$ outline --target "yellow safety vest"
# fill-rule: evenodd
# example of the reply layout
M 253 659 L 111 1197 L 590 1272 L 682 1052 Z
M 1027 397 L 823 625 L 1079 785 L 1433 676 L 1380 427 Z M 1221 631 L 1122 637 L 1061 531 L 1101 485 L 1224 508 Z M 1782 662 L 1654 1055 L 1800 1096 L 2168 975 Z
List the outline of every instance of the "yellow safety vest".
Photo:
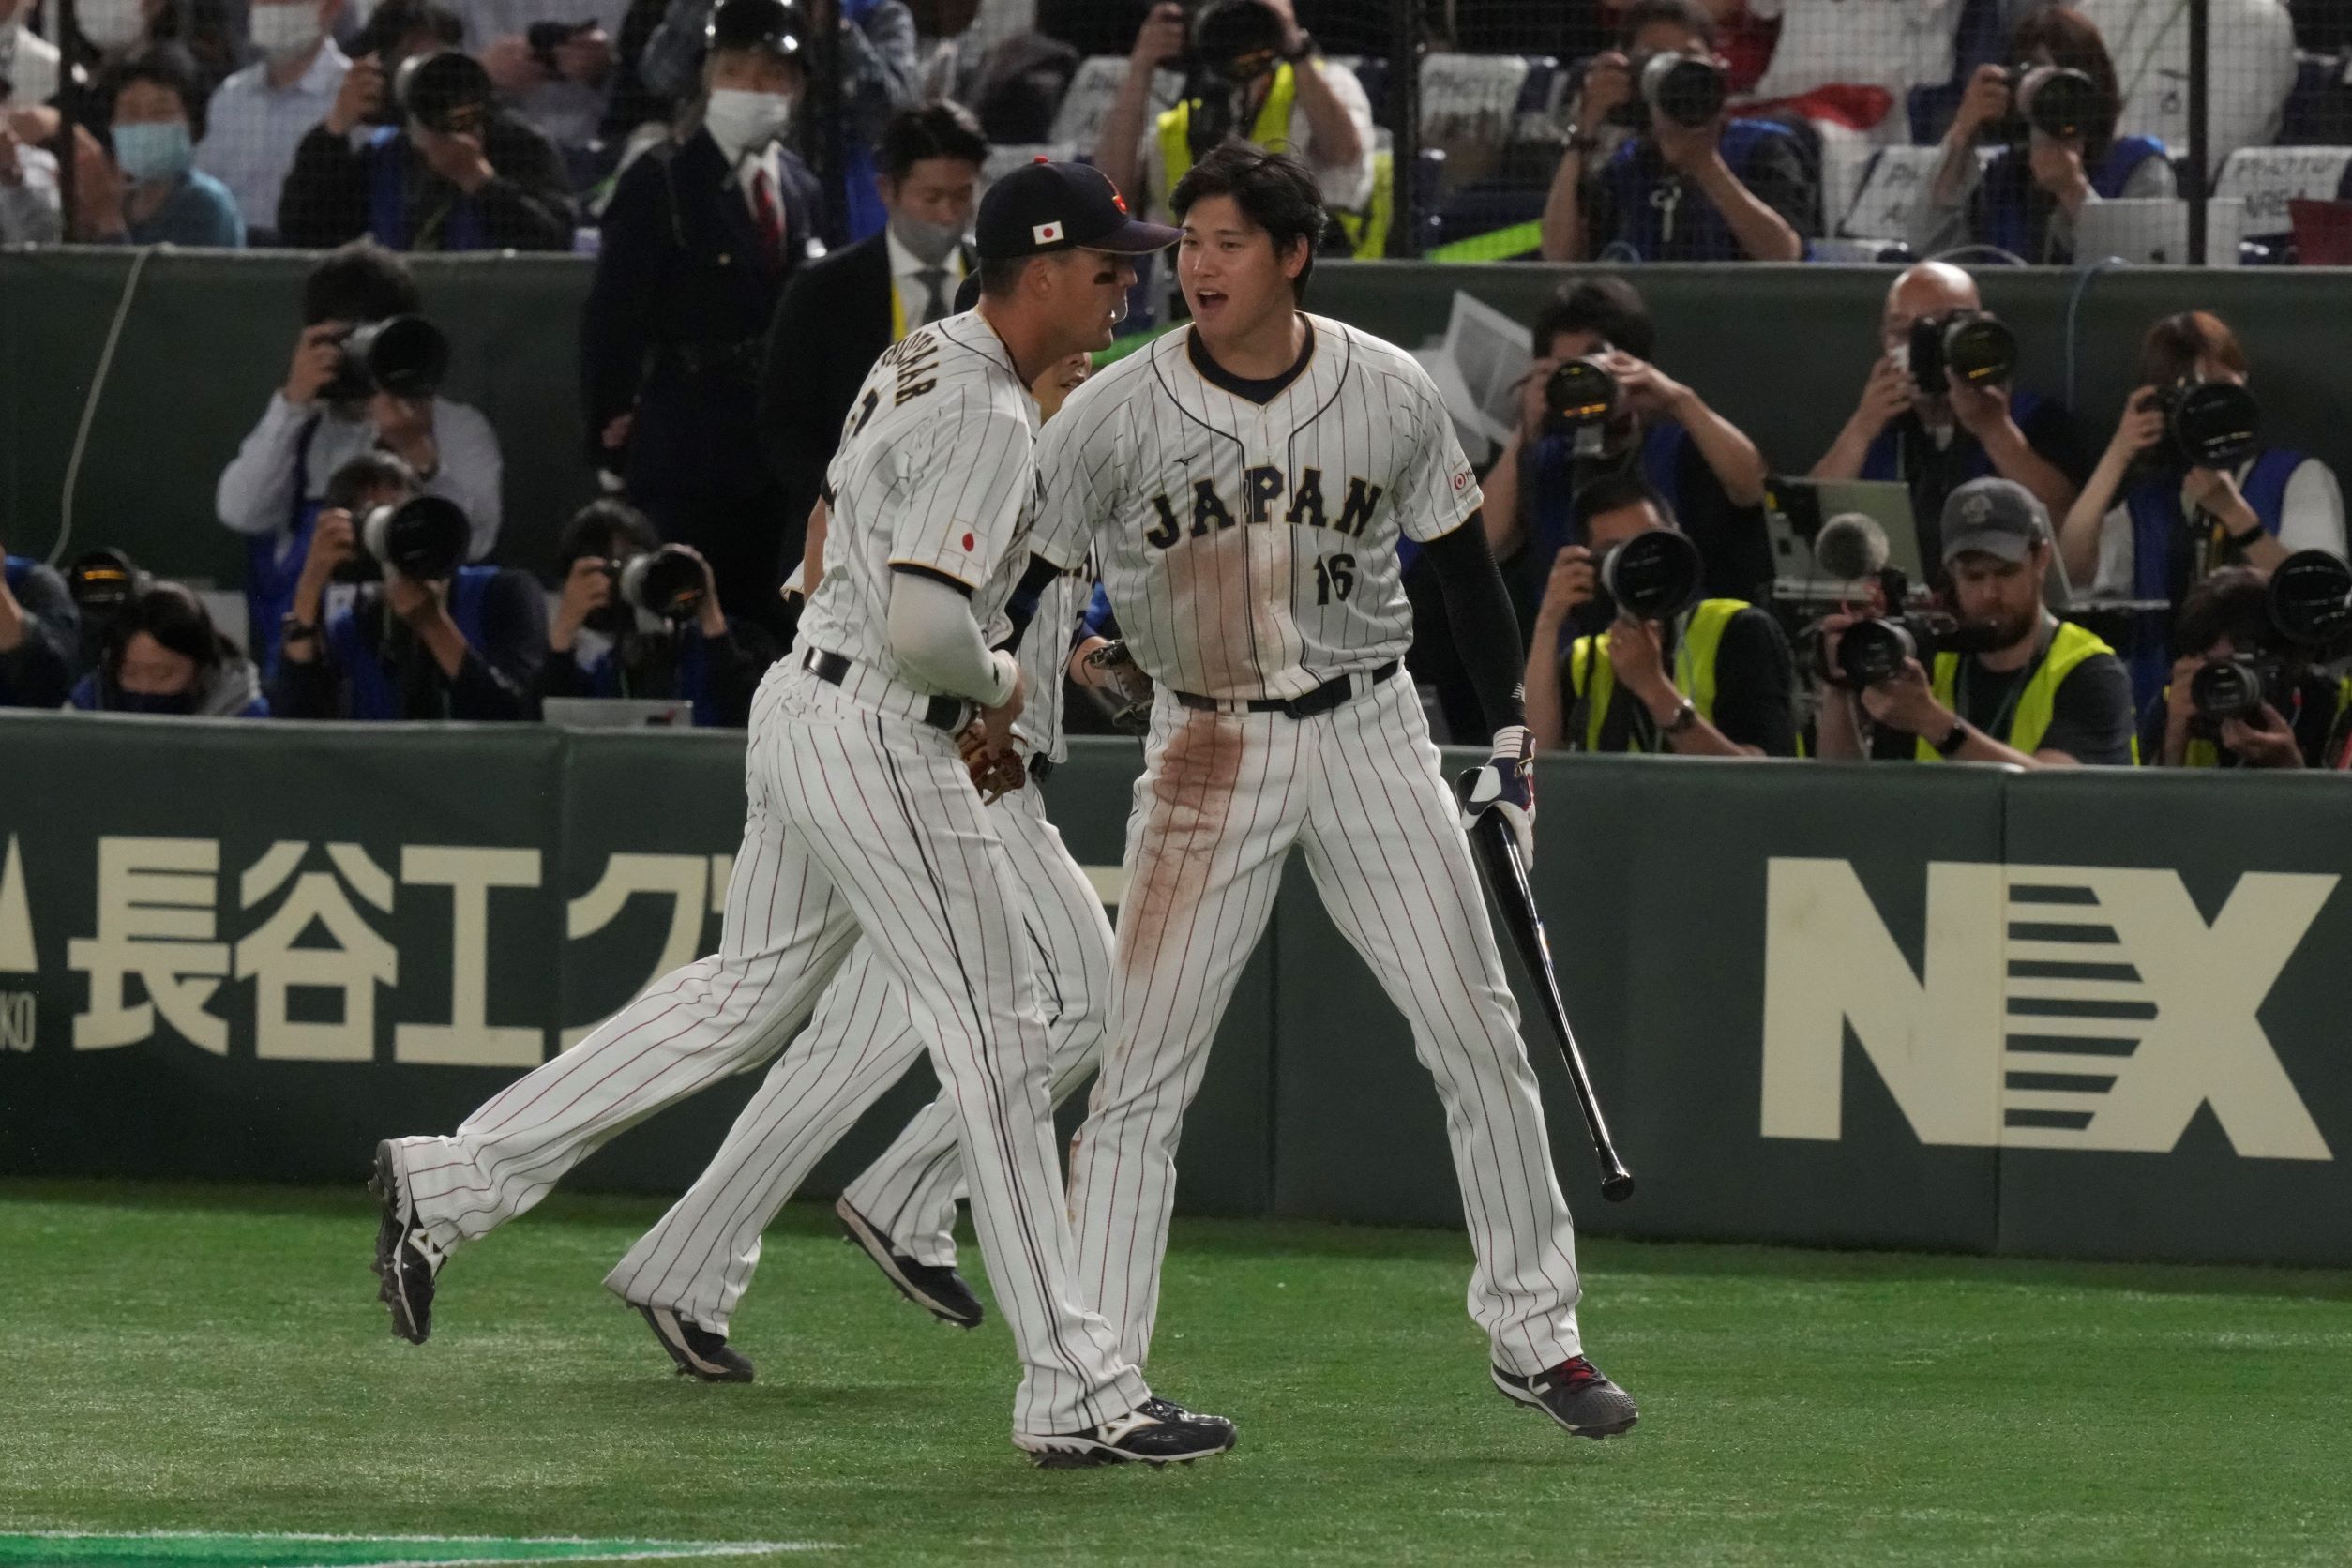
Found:
M 1394 155 L 1375 149 L 1373 156 L 1373 186 L 1369 200 L 1361 211 L 1332 209 L 1357 259 L 1381 258 L 1394 212 Z M 1296 96 L 1296 67 L 1287 62 L 1277 66 L 1270 89 L 1252 127 L 1249 141 L 1262 148 L 1287 147 Z M 1194 163 L 1189 135 L 1189 101 L 1181 101 L 1157 118 L 1156 132 L 1168 192 L 1188 173 Z M 1159 193 L 1160 204 L 1166 205 L 1168 191 Z
M 1716 658 L 1725 627 L 1735 615 L 1750 607 L 1745 601 L 1709 598 L 1693 608 L 1681 630 L 1674 658 L 1673 686 L 1705 721 L 1712 723 L 1717 694 Z M 1585 749 L 1599 752 L 1604 724 L 1614 695 L 1614 674 L 1604 637 L 1578 638 L 1572 648 L 1570 678 L 1573 696 L 1588 699 Z M 1628 732 L 1627 749 L 1637 752 L 1644 749 L 1638 734 Z
M 2029 755 L 2036 751 L 2054 716 L 2055 695 L 2067 675 L 2087 659 L 2100 654 L 2113 655 L 2113 650 L 2097 636 L 2073 623 L 2060 623 L 2040 665 L 2017 699 L 2006 732 L 1991 737 Z M 1941 652 L 1935 658 L 1932 686 L 1937 701 L 1957 713 L 1955 695 L 1961 655 Z M 1923 737 L 1917 742 L 1915 755 L 1921 761 L 1945 760 Z M 2134 735 L 2133 751 L 2136 762 L 2137 743 Z

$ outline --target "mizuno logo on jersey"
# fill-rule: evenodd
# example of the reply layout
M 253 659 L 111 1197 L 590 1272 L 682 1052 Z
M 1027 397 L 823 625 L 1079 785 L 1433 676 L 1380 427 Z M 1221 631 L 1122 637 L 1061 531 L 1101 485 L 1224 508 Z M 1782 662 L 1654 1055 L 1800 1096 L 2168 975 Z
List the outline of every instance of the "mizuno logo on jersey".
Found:
M 1360 477 L 1349 477 L 1334 517 L 1326 503 L 1324 475 L 1315 466 L 1302 470 L 1294 486 L 1288 483 L 1281 471 L 1270 465 L 1246 469 L 1238 508 L 1218 494 L 1213 480 L 1203 477 L 1191 484 L 1188 503 L 1173 500 L 1165 491 L 1149 502 L 1152 516 L 1144 534 L 1145 542 L 1159 550 L 1170 549 L 1184 537 L 1198 538 L 1242 521 L 1261 525 L 1276 520 L 1276 504 L 1289 499 L 1278 519 L 1288 525 L 1326 528 L 1349 536 L 1362 537 L 1383 493 L 1383 488 Z M 1188 505 L 1189 520 L 1179 514 Z

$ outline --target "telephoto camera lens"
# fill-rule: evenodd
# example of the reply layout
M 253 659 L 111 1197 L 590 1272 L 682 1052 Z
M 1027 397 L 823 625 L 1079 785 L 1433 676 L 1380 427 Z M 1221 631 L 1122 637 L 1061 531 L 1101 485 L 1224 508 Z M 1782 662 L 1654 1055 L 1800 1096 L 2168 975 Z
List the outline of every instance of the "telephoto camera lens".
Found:
M 1917 384 L 1930 395 L 1947 390 L 1945 370 L 1969 387 L 2007 383 L 2018 359 L 2015 335 L 1995 317 L 1978 310 L 1955 310 L 1946 315 L 1914 323 L 1911 335 L 1911 373 Z
M 471 525 L 465 512 L 453 502 L 439 496 L 422 494 L 394 506 L 380 506 L 369 513 L 360 527 L 361 541 L 368 554 L 381 565 L 418 582 L 451 579 L 462 563 L 471 541 Z
M 2094 81 L 2082 71 L 2067 68 L 2042 67 L 2024 70 L 2015 80 L 2015 90 L 2027 123 L 2045 136 L 2057 140 L 2086 139 L 2101 107 L 2102 96 Z
M 421 316 L 400 315 L 354 327 L 343 340 L 344 368 L 336 384 L 356 385 L 355 397 L 380 391 L 406 398 L 429 398 L 437 394 L 445 376 L 451 348 L 441 329 Z
M 1599 364 L 1597 355 L 1566 360 L 1553 369 L 1546 381 L 1543 399 L 1549 417 L 1570 432 L 1606 426 L 1617 413 L 1620 392 L 1614 377 Z
M 2329 651 L 2352 634 L 2352 567 L 2324 550 L 2305 550 L 2292 554 L 2272 572 L 2268 597 L 2270 619 L 2280 634 L 2301 648 L 2317 651 Z
M 1837 665 L 1839 676 L 1847 686 L 1856 688 L 1873 686 L 1902 673 L 1907 661 L 1917 656 L 1917 646 L 1908 629 L 1894 622 L 1874 618 L 1859 621 L 1846 628 L 1839 640 Z
M 1654 54 L 1641 66 L 1639 79 L 1640 96 L 1653 113 L 1681 126 L 1693 128 L 1710 124 L 1723 110 L 1729 95 L 1726 74 L 1713 60 L 1701 55 L 1675 53 Z
M 2216 725 L 2232 718 L 2251 720 L 2258 716 L 2267 700 L 2265 672 L 2260 663 L 2252 656 L 2240 654 L 2224 659 L 2210 659 L 2196 671 L 2191 680 L 2190 696 L 2196 715 Z
M 1609 549 L 1597 573 L 1600 583 L 1621 613 L 1638 620 L 1670 620 L 1698 600 L 1703 565 L 1696 547 L 1681 533 L 1668 528 L 1651 528 Z
M 2168 439 L 2177 456 L 2190 466 L 2220 470 L 2233 470 L 2259 449 L 2259 413 L 2254 398 L 2244 387 L 2231 382 L 2185 379 L 2159 390 L 2156 405 L 2164 413 Z
M 673 544 L 631 558 L 620 569 L 619 591 L 624 601 L 664 621 L 683 621 L 699 613 L 707 591 L 701 564 L 683 548 Z

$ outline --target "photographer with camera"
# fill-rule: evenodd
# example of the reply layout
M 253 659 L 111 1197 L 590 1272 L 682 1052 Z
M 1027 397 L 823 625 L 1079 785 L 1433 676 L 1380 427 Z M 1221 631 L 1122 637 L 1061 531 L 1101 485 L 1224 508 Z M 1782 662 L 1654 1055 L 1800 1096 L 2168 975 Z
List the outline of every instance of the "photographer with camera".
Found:
M 1718 24 L 1696 0 L 1637 0 L 1624 9 L 1621 49 L 1597 55 L 1588 67 L 1564 154 L 1553 178 L 1542 219 L 1542 257 L 1548 261 L 1634 259 L 1639 261 L 1798 261 L 1806 254 L 1802 234 L 1818 199 L 1794 133 L 1773 122 L 1726 117 L 1727 79 L 1717 53 Z M 1636 132 L 1596 167 L 1591 161 L 1605 126 L 1629 123 Z
M 2183 605 L 2194 586 L 2220 565 L 2241 563 L 2269 571 L 2299 550 L 2346 555 L 2345 509 L 2337 477 L 2326 463 L 2302 452 L 2262 445 L 2257 407 L 2247 390 L 2251 363 L 2234 332 L 2211 312 L 2189 311 L 2162 318 L 2147 330 L 2140 352 L 2141 386 L 2132 394 L 2106 451 L 2062 523 L 2058 542 L 2061 559 L 2073 581 L 2091 583 L 2094 596 Z M 2136 692 L 2145 705 L 2164 675 L 2170 638 L 2165 616 L 2144 619 L 2130 651 Z
M 491 79 L 478 61 L 451 48 L 408 54 L 392 67 L 369 56 L 354 63 L 328 115 L 300 142 L 279 201 L 277 231 L 287 245 L 324 249 L 366 234 L 395 250 L 570 250 L 574 219 L 564 161 L 548 139 L 496 103 Z
M 65 581 L 53 566 L 0 550 L 0 707 L 54 708 L 65 701 L 69 686 L 69 671 L 79 635 L 79 616 Z
M 634 508 L 613 499 L 591 502 L 567 524 L 563 549 L 566 574 L 535 686 L 536 697 L 683 699 L 691 701 L 696 727 L 745 728 L 754 693 L 776 650 L 759 627 L 738 626 L 723 613 L 708 564 L 688 546 L 661 543 L 650 521 Z
M 1596 752 L 1660 752 L 1695 756 L 1794 756 L 1793 660 L 1772 615 L 1734 598 L 1702 598 L 1696 552 L 1678 533 L 1666 499 L 1638 476 L 1627 474 L 1591 484 L 1576 499 L 1583 543 L 1560 550 L 1534 622 L 1525 677 L 1529 724 L 1538 748 L 1568 747 Z
M 462 510 L 445 498 L 419 492 L 413 474 L 388 453 L 364 454 L 336 475 L 335 499 L 349 503 L 319 514 L 284 623 L 270 703 L 273 714 L 289 718 L 512 720 L 536 718 L 535 682 L 547 647 L 545 597 L 537 583 L 520 570 L 462 564 L 470 528 Z M 328 596 L 336 583 L 354 584 L 349 595 Z
M 270 715 L 255 666 L 216 627 L 203 600 L 180 583 L 144 583 L 124 601 L 106 627 L 98 666 L 75 685 L 66 705 L 76 711 L 188 716 L 261 718 Z
M 502 103 L 588 173 L 594 161 L 592 154 L 622 70 L 615 45 L 628 7 L 625 0 L 467 0 L 468 44 L 484 68 Z
M 1490 549 L 1502 566 L 1523 626 L 1528 625 L 1560 548 L 1576 542 L 1576 500 L 1580 487 L 1617 473 L 1639 473 L 1668 500 L 1670 513 L 1701 553 L 1710 595 L 1736 597 L 1753 592 L 1772 574 L 1760 507 L 1769 469 L 1753 441 L 1709 405 L 1698 392 L 1651 364 L 1655 346 L 1655 325 L 1637 289 L 1622 279 L 1606 276 L 1563 286 L 1538 318 L 1533 336 L 1535 358 L 1521 386 L 1518 421 L 1483 482 Z
M 1987 63 L 1976 68 L 1943 141 L 1944 156 L 1925 194 L 1911 209 L 1909 242 L 1916 252 L 1926 256 L 1968 244 L 1990 245 L 2030 263 L 2064 264 L 2073 260 L 2075 223 L 2085 205 L 2103 200 L 2173 197 L 2176 180 L 2164 143 L 2149 136 L 2116 136 L 2119 99 L 2116 68 L 2095 25 L 2075 9 L 2047 5 L 2028 14 L 2010 38 L 2010 67 Z M 2009 143 L 1986 167 L 1980 164 L 1977 144 L 1988 135 Z
M 2142 761 L 2163 767 L 2291 769 L 2326 766 L 2327 741 L 2346 712 L 2345 685 L 2318 668 L 2314 650 L 2289 641 L 2277 626 L 2270 606 L 2270 578 L 2266 571 L 2247 566 L 2224 566 L 2199 583 L 2181 604 L 2175 625 L 2181 655 L 2142 721 L 2139 743 Z
M 1818 479 L 1899 480 L 1907 484 L 1926 559 L 1937 559 L 1933 527 L 1957 486 L 1980 477 L 1999 476 L 2023 486 L 2054 516 L 2063 516 L 2076 497 L 2074 429 L 2061 404 L 2011 384 L 2019 351 L 2014 335 L 1983 309 L 1973 278 L 1957 266 L 1929 261 L 1906 269 L 1890 287 L 1881 320 L 1881 355 L 1872 365 L 1859 405 L 1809 476 Z
M 333 474 L 358 454 L 380 450 L 400 457 L 417 476 L 423 491 L 451 501 L 472 520 L 468 560 L 487 556 L 500 529 L 502 460 L 495 433 L 477 409 L 438 395 L 448 350 L 447 340 L 418 313 L 422 303 L 413 278 L 399 257 L 363 240 L 321 258 L 303 284 L 302 321 L 288 375 L 217 483 L 216 506 L 221 522 L 249 539 L 246 582 L 252 653 L 267 670 L 308 546 L 309 533 Z
M 1311 36 L 1298 25 L 1290 0 L 1210 0 L 1187 24 L 1186 7 L 1166 0 L 1153 6 L 1134 41 L 1125 80 L 1101 130 L 1093 160 L 1139 214 L 1168 223 L 1168 195 L 1201 156 L 1230 137 L 1293 153 L 1307 162 L 1322 201 L 1357 258 L 1383 255 L 1389 214 L 1376 169 L 1370 102 L 1353 71 L 1320 55 Z M 1185 71 L 1184 94 L 1176 106 L 1153 117 L 1151 112 L 1153 74 L 1164 68 Z
M 1953 614 L 1940 626 L 1842 613 L 1822 620 L 1820 648 L 1826 688 L 1818 716 L 1818 751 L 1823 760 L 1951 760 L 2025 766 L 2130 765 L 2136 760 L 2129 677 L 2112 650 L 2086 628 L 2059 621 L 2046 607 L 2043 590 L 2053 548 L 2046 511 L 2025 487 L 2001 478 L 1981 478 L 1953 491 L 1941 520 L 1943 567 L 1951 584 Z

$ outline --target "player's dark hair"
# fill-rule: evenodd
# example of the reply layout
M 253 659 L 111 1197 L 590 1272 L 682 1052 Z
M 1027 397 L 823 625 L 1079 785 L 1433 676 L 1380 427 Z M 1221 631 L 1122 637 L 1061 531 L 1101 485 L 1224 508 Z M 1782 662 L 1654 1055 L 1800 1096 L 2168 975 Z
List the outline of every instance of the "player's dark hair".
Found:
M 1230 197 L 1249 223 L 1267 232 L 1278 258 L 1286 258 L 1298 240 L 1306 241 L 1306 263 L 1293 282 L 1294 296 L 1302 300 L 1330 223 L 1313 174 L 1299 158 L 1236 139 L 1227 141 L 1209 152 L 1177 183 L 1169 198 L 1170 209 L 1180 223 L 1198 201 L 1215 196 Z
M 1589 533 L 1591 520 L 1601 515 L 1646 505 L 1653 508 L 1666 527 L 1680 528 L 1671 503 L 1637 469 L 1611 473 L 1589 481 L 1576 491 L 1572 505 L 1575 527 L 1580 536 Z
M 1033 255 L 1009 258 L 982 258 L 978 264 L 977 275 L 981 294 L 988 298 L 1002 299 L 1007 297 L 1014 292 L 1031 262 L 1036 259 Z
M 362 323 L 422 311 L 421 294 L 404 261 L 371 239 L 361 239 L 331 251 L 315 264 L 304 281 L 301 307 L 305 326 L 330 321 Z
M 623 501 L 608 497 L 592 501 L 580 508 L 566 524 L 561 541 L 559 557 L 566 568 L 582 558 L 608 558 L 621 552 L 611 549 L 616 538 L 625 541 L 629 551 L 649 552 L 660 547 L 659 535 L 645 513 Z
M 159 86 L 173 93 L 181 104 L 183 115 L 188 122 L 191 141 L 204 140 L 207 97 L 200 88 L 200 74 L 192 55 L 181 45 L 169 41 L 149 44 L 137 50 L 105 73 L 98 93 L 112 117 L 113 105 L 125 89 L 139 82 Z
M 897 112 L 887 122 L 879 143 L 877 164 L 879 172 L 895 183 L 905 180 L 916 163 L 929 158 L 947 158 L 969 162 L 977 167 L 988 160 L 988 144 L 972 114 L 960 105 L 943 100 Z
M 1536 319 L 1532 342 L 1538 357 L 1548 357 L 1555 339 L 1563 334 L 1594 333 L 1612 347 L 1647 361 L 1652 356 L 1656 328 L 1643 298 L 1632 282 L 1612 276 L 1593 278 L 1560 287 Z
M 2255 568 L 2230 566 L 2214 570 L 2185 597 L 2178 614 L 2175 635 L 2179 653 L 2185 656 L 2203 654 L 2226 636 L 2238 652 L 2249 652 L 2270 636 L 2267 575 Z
M 1719 44 L 1719 27 L 1712 15 L 1696 0 L 1636 0 L 1621 14 L 1619 40 L 1621 47 L 1630 47 L 1641 32 L 1651 25 L 1669 23 L 1684 28 L 1701 38 L 1711 50 Z
M 390 490 L 406 497 L 415 495 L 421 488 L 416 474 L 409 463 L 390 451 L 371 450 L 353 456 L 335 470 L 324 487 L 324 505 L 330 509 L 356 510 L 360 502 L 375 492 Z

